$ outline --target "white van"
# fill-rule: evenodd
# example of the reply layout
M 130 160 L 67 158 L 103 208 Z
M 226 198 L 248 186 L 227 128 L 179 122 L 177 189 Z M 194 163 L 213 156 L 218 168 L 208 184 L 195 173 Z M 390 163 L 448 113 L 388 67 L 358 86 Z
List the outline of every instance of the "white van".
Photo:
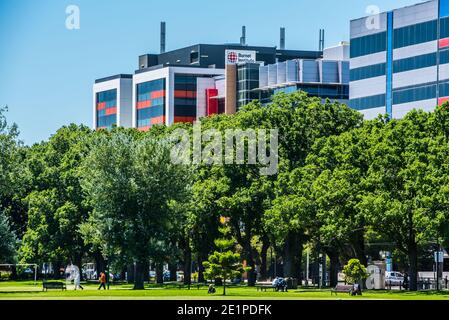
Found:
M 403 284 L 404 280 L 405 279 L 403 274 L 399 272 L 391 271 L 392 272 L 387 271 L 385 274 L 385 282 L 386 286 L 399 286 Z

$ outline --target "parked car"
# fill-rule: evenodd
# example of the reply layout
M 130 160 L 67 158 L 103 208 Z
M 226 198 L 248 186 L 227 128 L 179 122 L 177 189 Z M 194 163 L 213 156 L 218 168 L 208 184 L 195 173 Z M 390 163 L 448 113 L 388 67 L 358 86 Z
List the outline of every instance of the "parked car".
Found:
M 405 279 L 403 274 L 399 272 L 391 271 L 387 271 L 385 275 L 385 282 L 386 286 L 399 286 L 403 284 Z

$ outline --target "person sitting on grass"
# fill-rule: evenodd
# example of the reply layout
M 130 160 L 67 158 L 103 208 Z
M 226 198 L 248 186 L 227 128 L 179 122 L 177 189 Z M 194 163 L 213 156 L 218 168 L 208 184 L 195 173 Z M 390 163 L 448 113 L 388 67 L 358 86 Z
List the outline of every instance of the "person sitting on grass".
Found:
M 215 294 L 216 292 L 216 290 L 213 284 L 210 284 L 208 288 L 208 294 Z
M 101 272 L 100 275 L 99 282 L 100 280 L 100 285 L 98 289 L 99 291 L 102 287 L 105 291 L 106 289 L 106 276 L 104 272 Z

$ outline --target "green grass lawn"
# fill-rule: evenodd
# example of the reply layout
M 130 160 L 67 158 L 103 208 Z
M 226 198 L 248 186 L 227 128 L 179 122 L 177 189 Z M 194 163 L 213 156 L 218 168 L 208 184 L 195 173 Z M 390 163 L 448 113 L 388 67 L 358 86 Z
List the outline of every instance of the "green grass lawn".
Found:
M 0 299 L 47 299 L 51 300 L 58 299 L 96 300 L 151 299 L 187 300 L 190 299 L 266 299 L 271 300 L 276 299 L 311 300 L 344 300 L 342 299 L 361 300 L 367 299 L 376 300 L 449 300 L 449 292 L 418 292 L 414 293 L 393 291 L 394 292 L 380 291 L 365 291 L 362 297 L 351 297 L 346 294 L 340 294 L 331 296 L 330 290 L 306 289 L 291 290 L 287 293 L 283 292 L 257 292 L 255 288 L 243 287 L 236 287 L 228 288 L 226 297 L 221 296 L 222 288 L 218 287 L 216 295 L 207 295 L 207 287 L 203 287 L 199 290 L 193 286 L 191 290 L 174 288 L 164 288 L 152 286 L 146 286 L 146 290 L 136 291 L 132 290 L 132 285 L 123 285 L 111 286 L 109 291 L 101 291 L 97 290 L 97 285 L 89 284 L 84 284 L 84 290 L 79 290 L 75 291 L 73 285 L 68 285 L 67 291 L 51 290 L 47 292 L 42 292 L 42 283 L 38 282 L 35 286 L 33 282 L 0 282 Z

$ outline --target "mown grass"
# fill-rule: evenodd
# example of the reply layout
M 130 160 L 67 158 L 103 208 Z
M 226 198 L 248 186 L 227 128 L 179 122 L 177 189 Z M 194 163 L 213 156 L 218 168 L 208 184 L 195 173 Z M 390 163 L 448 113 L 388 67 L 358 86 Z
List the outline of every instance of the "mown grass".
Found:
M 422 292 L 376 291 L 365 291 L 361 297 L 352 297 L 346 294 L 331 295 L 330 290 L 306 289 L 291 290 L 288 292 L 257 292 L 256 288 L 244 287 L 246 286 L 228 288 L 226 297 L 222 296 L 222 288 L 218 287 L 216 295 L 207 295 L 207 288 L 203 287 L 198 290 L 197 287 L 192 287 L 189 291 L 187 288 L 159 287 L 152 285 L 147 285 L 145 290 L 136 291 L 132 289 L 132 285 L 115 285 L 110 287 L 110 290 L 97 290 L 98 285 L 90 284 L 83 284 L 85 290 L 79 290 L 75 291 L 73 285 L 68 285 L 67 291 L 54 290 L 50 290 L 46 292 L 42 292 L 42 283 L 38 282 L 36 285 L 32 282 L 26 281 L 24 282 L 0 282 L 0 299 L 5 300 L 5 299 L 62 300 L 134 300 L 157 299 L 176 300 L 229 299 L 243 299 L 247 300 L 254 299 L 265 299 L 272 300 L 276 299 L 291 300 L 364 300 L 449 300 L 449 292 Z

